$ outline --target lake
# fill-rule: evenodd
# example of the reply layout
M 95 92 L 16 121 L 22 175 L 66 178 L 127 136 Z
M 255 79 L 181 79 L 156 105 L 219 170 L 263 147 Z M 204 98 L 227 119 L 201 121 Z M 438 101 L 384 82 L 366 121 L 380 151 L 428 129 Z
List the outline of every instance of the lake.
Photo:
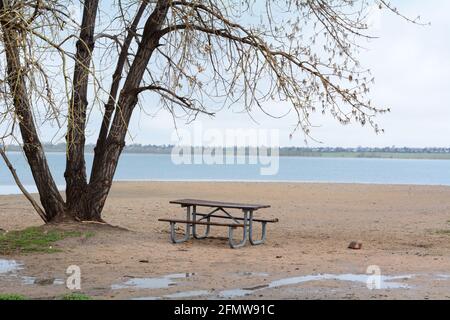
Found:
M 115 176 L 115 181 L 212 181 L 247 181 L 343 183 L 382 184 L 444 185 L 450 186 L 450 160 L 419 160 L 340 158 L 320 158 L 280 157 L 278 165 L 279 169 L 276 175 L 261 175 L 261 164 L 220 165 L 194 164 L 189 165 L 185 164 L 178 165 L 174 164 L 170 155 L 140 154 L 123 154 Z M 23 183 L 30 192 L 36 192 L 32 176 L 27 164 L 21 153 L 11 152 L 9 157 Z M 48 161 L 57 184 L 63 191 L 65 183 L 63 174 L 65 167 L 65 153 L 47 153 Z M 10 173 L 4 163 L 0 159 L 0 194 L 16 194 L 20 191 L 15 185 Z M 89 168 L 93 158 L 93 154 L 86 154 L 86 160 Z

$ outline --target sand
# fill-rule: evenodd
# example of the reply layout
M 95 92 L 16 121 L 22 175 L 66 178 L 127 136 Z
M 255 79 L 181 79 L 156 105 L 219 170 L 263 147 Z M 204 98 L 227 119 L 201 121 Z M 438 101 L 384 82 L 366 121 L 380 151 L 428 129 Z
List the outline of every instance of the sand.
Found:
M 92 237 L 62 240 L 58 245 L 63 251 L 56 253 L 0 257 L 23 263 L 23 269 L 7 274 L 0 275 L 0 293 L 19 293 L 34 298 L 52 298 L 70 291 L 63 285 L 24 284 L 24 277 L 34 277 L 40 280 L 53 279 L 65 280 L 67 266 L 78 265 L 82 272 L 81 292 L 100 299 L 164 298 L 187 296 L 194 299 L 238 298 L 243 299 L 450 299 L 450 188 L 437 186 L 405 186 L 318 184 L 259 183 L 121 182 L 115 184 L 104 211 L 105 221 L 119 228 L 90 224 L 64 227 L 90 230 L 96 234 Z M 267 244 L 234 250 L 230 249 L 226 240 L 227 228 L 213 228 L 212 239 L 191 241 L 173 246 L 169 241 L 168 224 L 156 221 L 161 217 L 183 217 L 183 211 L 178 205 L 170 205 L 168 201 L 182 198 L 195 198 L 228 201 L 271 204 L 272 208 L 262 210 L 257 214 L 268 218 L 279 217 L 280 223 L 268 226 Z M 0 229 L 13 230 L 42 224 L 23 196 L 0 196 Z M 365 282 L 369 265 L 382 273 L 381 290 L 369 290 Z M 347 248 L 350 241 L 362 241 L 362 250 L 352 250 Z M 146 289 L 133 286 L 140 283 Z M 141 278 L 160 278 L 145 281 Z

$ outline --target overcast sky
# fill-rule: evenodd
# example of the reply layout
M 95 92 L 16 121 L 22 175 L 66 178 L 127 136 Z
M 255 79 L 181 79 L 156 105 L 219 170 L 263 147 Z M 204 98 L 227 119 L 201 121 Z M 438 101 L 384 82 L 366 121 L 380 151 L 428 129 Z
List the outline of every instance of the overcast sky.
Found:
M 384 135 L 378 135 L 369 127 L 362 127 L 357 124 L 342 126 L 329 116 L 322 116 L 320 112 L 312 117 L 313 126 L 311 136 L 322 143 L 309 140 L 308 146 L 341 146 L 346 147 L 367 146 L 450 147 L 450 41 L 448 41 L 450 33 L 450 0 L 392 0 L 402 13 L 413 18 L 420 14 L 423 22 L 431 22 L 431 26 L 421 26 L 412 24 L 385 10 L 374 9 L 370 19 L 371 33 L 379 38 L 364 44 L 365 48 L 359 55 L 363 67 L 370 68 L 376 81 L 372 88 L 370 97 L 374 105 L 391 108 L 393 112 L 377 117 L 377 123 L 386 130 Z M 224 133 L 226 129 L 248 129 L 279 130 L 280 146 L 305 146 L 303 133 L 298 132 L 290 138 L 296 119 L 293 113 L 281 119 L 270 118 L 263 114 L 252 113 L 253 120 L 245 113 L 237 113 L 238 107 L 233 110 L 224 109 L 213 119 L 201 115 L 197 121 L 204 129 L 218 129 Z M 156 144 L 175 144 L 173 118 L 168 112 L 161 111 L 152 117 L 142 114 L 136 109 L 129 130 L 127 143 Z M 55 135 L 55 130 L 39 124 L 42 141 L 64 142 L 64 129 Z M 99 112 L 91 115 L 87 136 L 87 143 L 95 143 L 101 116 Z M 276 104 L 267 104 L 264 108 L 274 114 L 283 114 L 287 106 Z M 193 124 L 187 125 L 178 120 L 179 134 L 193 129 Z M 142 104 L 153 106 L 154 101 L 149 99 Z M 197 140 L 192 144 L 200 144 Z
M 314 126 L 312 136 L 323 144 L 309 141 L 309 145 L 336 146 L 415 146 L 419 147 L 442 146 L 450 147 L 450 42 L 448 41 L 450 32 L 450 0 L 413 0 L 403 1 L 397 0 L 395 3 L 402 12 L 412 17 L 421 16 L 423 21 L 431 22 L 431 26 L 419 26 L 408 23 L 396 16 L 385 11 L 375 10 L 371 20 L 373 34 L 380 38 L 364 45 L 368 49 L 360 54 L 362 64 L 371 69 L 377 81 L 372 89 L 372 100 L 379 105 L 391 107 L 392 112 L 378 117 L 378 122 L 385 131 L 385 135 L 376 135 L 369 127 L 363 128 L 359 125 L 351 125 L 344 127 L 336 123 L 334 119 L 318 115 L 313 117 Z M 212 120 L 205 117 L 199 118 L 203 128 L 218 128 L 222 130 L 229 128 L 259 128 L 280 130 L 280 145 L 285 146 L 292 145 L 305 146 L 303 134 L 299 133 L 289 138 L 295 119 L 288 116 L 280 120 L 271 119 L 259 114 L 254 115 L 258 123 L 253 122 L 246 114 L 236 113 L 230 110 L 223 110 Z M 163 111 L 153 118 L 135 113 L 130 132 L 132 138 L 128 139 L 128 143 L 156 144 L 165 144 L 172 143 L 173 123 L 171 116 Z M 191 130 L 192 125 L 186 126 L 179 122 L 179 128 Z M 277 108 L 270 105 L 266 108 Z

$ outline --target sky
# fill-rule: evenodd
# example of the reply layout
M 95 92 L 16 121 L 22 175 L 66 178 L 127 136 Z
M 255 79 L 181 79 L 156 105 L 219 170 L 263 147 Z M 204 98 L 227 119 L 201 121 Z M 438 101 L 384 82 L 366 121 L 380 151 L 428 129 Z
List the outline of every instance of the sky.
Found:
M 377 117 L 377 122 L 385 130 L 384 134 L 378 135 L 369 127 L 362 127 L 358 124 L 342 126 L 332 118 L 320 115 L 313 116 L 312 136 L 316 141 L 310 140 L 305 144 L 304 134 L 298 133 L 290 138 L 295 119 L 291 117 L 276 120 L 260 114 L 253 114 L 258 124 L 245 114 L 224 110 L 218 113 L 214 119 L 200 116 L 201 127 L 218 129 L 222 132 L 228 128 L 279 130 L 280 146 L 340 146 L 345 147 L 368 146 L 378 147 L 391 146 L 424 147 L 450 147 L 450 44 L 448 40 L 450 32 L 450 20 L 447 15 L 450 10 L 450 1 L 446 0 L 396 0 L 395 4 L 402 13 L 414 18 L 420 14 L 422 22 L 431 22 L 431 26 L 421 26 L 412 24 L 384 10 L 375 10 L 370 19 L 371 33 L 379 38 L 364 44 L 365 48 L 359 55 L 362 65 L 371 69 L 376 81 L 371 90 L 371 98 L 376 105 L 391 107 L 391 113 Z M 174 143 L 173 134 L 173 123 L 171 115 L 161 111 L 155 118 L 135 114 L 130 131 L 129 143 L 156 144 L 165 144 Z M 193 124 L 187 125 L 178 122 L 179 132 L 193 131 Z M 278 107 L 267 105 L 267 109 Z
M 370 34 L 379 37 L 364 44 L 365 49 L 359 55 L 362 66 L 370 68 L 376 81 L 371 90 L 371 99 L 374 105 L 391 107 L 392 113 L 377 116 L 377 123 L 385 130 L 384 134 L 378 135 L 368 126 L 363 128 L 358 124 L 342 126 L 329 116 L 323 116 L 319 113 L 312 116 L 312 138 L 305 143 L 304 136 L 300 131 L 291 136 L 296 120 L 293 114 L 280 119 L 274 119 L 257 112 L 252 113 L 252 119 L 247 114 L 225 109 L 221 111 L 212 119 L 206 116 L 199 116 L 196 124 L 186 124 L 181 121 L 177 122 L 178 132 L 174 131 L 174 123 L 171 114 L 161 111 L 151 117 L 135 110 L 126 143 L 155 144 L 177 144 L 177 137 L 189 135 L 200 126 L 205 131 L 211 128 L 223 133 L 228 129 L 249 129 L 263 131 L 277 130 L 279 138 L 279 146 L 324 146 L 355 147 L 359 146 L 378 147 L 393 146 L 404 147 L 450 147 L 450 44 L 448 40 L 450 32 L 450 0 L 394 0 L 392 1 L 404 15 L 414 18 L 420 14 L 422 22 L 430 22 L 431 26 L 421 26 L 412 24 L 385 10 L 374 9 L 370 19 Z M 97 133 L 88 131 L 87 142 L 95 144 Z M 52 136 L 46 128 L 42 127 L 43 141 L 50 141 Z M 266 104 L 265 109 L 278 111 L 281 107 L 276 104 Z M 150 104 L 154 102 L 143 100 L 143 104 Z M 63 142 L 63 133 L 59 142 Z

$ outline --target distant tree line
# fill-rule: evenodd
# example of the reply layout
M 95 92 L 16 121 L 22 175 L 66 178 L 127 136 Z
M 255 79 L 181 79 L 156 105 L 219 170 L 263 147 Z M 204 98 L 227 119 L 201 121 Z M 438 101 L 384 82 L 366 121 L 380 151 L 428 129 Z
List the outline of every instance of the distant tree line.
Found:
M 278 153 L 282 156 L 302 156 L 326 154 L 370 154 L 368 153 L 379 154 L 383 153 L 392 154 L 450 154 L 450 148 L 440 147 L 415 148 L 409 147 L 400 147 L 393 146 L 389 147 L 356 147 L 352 148 L 338 147 L 281 147 Z M 132 144 L 125 146 L 123 152 L 128 153 L 168 154 L 172 153 L 173 145 L 152 145 Z M 66 152 L 66 147 L 65 143 L 54 144 L 48 143 L 44 143 L 43 146 L 46 152 Z M 17 145 L 9 145 L 5 148 L 9 151 L 22 151 L 22 147 Z M 86 144 L 85 152 L 90 153 L 94 153 L 95 144 Z M 256 151 L 248 147 L 244 148 L 239 148 L 235 147 L 234 149 L 245 150 L 245 154 L 249 154 L 252 151 Z M 205 151 L 200 147 L 191 147 L 194 152 Z

